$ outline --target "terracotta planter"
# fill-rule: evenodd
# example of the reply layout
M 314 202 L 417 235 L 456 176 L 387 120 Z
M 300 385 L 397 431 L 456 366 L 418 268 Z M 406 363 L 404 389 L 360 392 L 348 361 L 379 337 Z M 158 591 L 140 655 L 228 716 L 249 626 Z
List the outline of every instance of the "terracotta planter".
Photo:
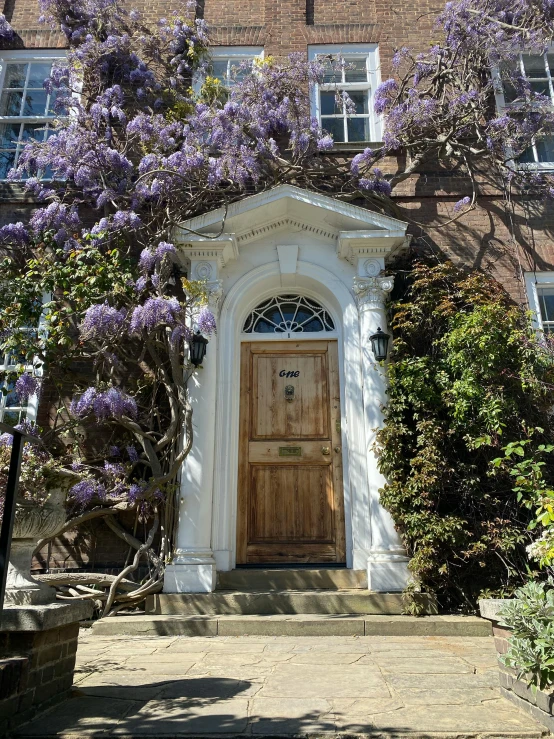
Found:
M 8 569 L 5 601 L 6 605 L 33 605 L 53 602 L 56 596 L 53 588 L 37 581 L 30 574 L 32 558 L 38 539 L 54 536 L 64 525 L 66 516 L 64 504 L 67 490 L 65 486 L 50 490 L 48 500 L 45 504 L 41 505 L 33 502 L 21 501 L 16 504 L 14 527 Z

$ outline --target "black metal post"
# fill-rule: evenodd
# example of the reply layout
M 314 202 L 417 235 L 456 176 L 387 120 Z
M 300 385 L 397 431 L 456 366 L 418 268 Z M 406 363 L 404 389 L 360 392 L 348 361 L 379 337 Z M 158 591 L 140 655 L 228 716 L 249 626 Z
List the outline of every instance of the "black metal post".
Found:
M 11 434 L 13 438 L 7 484 L 5 492 L 5 499 L 0 536 L 0 615 L 3 608 L 9 559 L 16 505 L 16 499 L 18 490 L 22 456 L 24 442 L 38 443 L 39 440 L 0 422 L 0 431 Z

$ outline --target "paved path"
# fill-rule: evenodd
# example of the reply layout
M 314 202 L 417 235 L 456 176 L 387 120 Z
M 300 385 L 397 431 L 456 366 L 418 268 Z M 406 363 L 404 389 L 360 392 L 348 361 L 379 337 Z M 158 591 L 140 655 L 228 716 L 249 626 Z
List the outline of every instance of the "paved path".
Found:
M 210 735 L 292 736 L 345 732 L 377 737 L 434 737 L 464 739 L 468 737 L 522 738 L 539 737 L 548 732 L 499 695 L 496 661 L 492 639 L 459 637 L 232 637 L 194 638 L 172 637 L 103 637 L 84 632 L 79 651 L 74 697 L 19 730 L 19 737 L 172 737 Z

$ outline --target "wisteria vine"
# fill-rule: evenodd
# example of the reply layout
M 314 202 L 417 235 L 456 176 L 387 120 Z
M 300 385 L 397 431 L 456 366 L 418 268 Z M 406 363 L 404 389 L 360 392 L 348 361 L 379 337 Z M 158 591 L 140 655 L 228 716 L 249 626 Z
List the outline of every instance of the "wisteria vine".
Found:
M 127 605 L 160 588 L 164 563 L 171 556 L 174 521 L 173 499 L 178 472 L 193 440 L 187 381 L 193 369 L 187 354 L 194 330 L 209 335 L 216 330 L 215 319 L 207 304 L 209 286 L 188 282 L 184 257 L 173 242 L 176 228 L 189 218 L 263 189 L 287 182 L 383 210 L 393 209 L 395 186 L 428 161 L 447 162 L 466 174 L 470 190 L 454 205 L 454 217 L 461 217 L 479 198 L 480 173 L 487 172 L 500 187 L 534 188 L 545 195 L 554 194 L 552 176 L 517 165 L 518 158 L 537 139 L 554 133 L 554 112 L 545 97 L 535 92 L 513 64 L 522 50 L 543 53 L 553 38 L 553 0 L 453 0 L 437 20 L 439 41 L 424 54 L 401 48 L 394 58 L 394 76 L 381 84 L 374 94 L 375 113 L 384 117 L 384 142 L 351 156 L 335 156 L 333 139 L 312 115 L 310 96 L 330 68 L 345 64 L 339 57 L 309 62 L 300 54 L 283 61 L 270 58 L 243 69 L 229 90 L 209 76 L 209 29 L 190 9 L 148 25 L 138 11 L 124 9 L 116 0 L 40 0 L 41 21 L 63 31 L 69 47 L 66 61 L 57 64 L 43 86 L 54 95 L 57 121 L 46 141 L 30 141 L 9 176 L 39 202 L 28 221 L 9 224 L 0 229 L 6 289 L 0 295 L 0 351 L 18 350 L 24 357 L 15 389 L 22 402 L 39 391 L 37 379 L 26 369 L 33 364 L 45 367 L 48 392 L 60 409 L 44 432 L 44 443 L 81 476 L 72 489 L 76 522 L 100 515 L 138 554 L 149 558 L 150 575 Z M 153 522 L 145 546 L 117 523 L 111 513 L 131 508 Z M 500 84 L 514 92 L 510 104 L 499 113 L 494 100 Z M 407 165 L 391 173 L 390 161 L 402 149 Z M 11 39 L 14 31 L 0 15 L 0 38 Z M 337 88 L 337 103 L 349 110 L 353 102 Z M 105 613 L 115 604 L 117 583 L 105 600 Z M 155 552 L 151 544 L 157 531 L 160 542 Z

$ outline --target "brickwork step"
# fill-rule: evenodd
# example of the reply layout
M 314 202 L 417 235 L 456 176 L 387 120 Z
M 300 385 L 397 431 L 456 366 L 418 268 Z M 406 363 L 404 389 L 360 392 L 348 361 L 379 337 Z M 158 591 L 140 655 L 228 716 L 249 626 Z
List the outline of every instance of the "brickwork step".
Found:
M 346 614 L 402 615 L 405 605 L 401 593 L 376 593 L 366 590 L 355 589 L 335 591 L 322 590 L 294 591 L 217 591 L 210 593 L 156 594 L 148 597 L 146 603 L 146 614 L 189 616 L 194 615 L 272 615 L 317 614 L 321 615 Z M 431 614 L 437 613 L 436 604 L 432 598 L 426 594 L 419 594 L 417 597 L 423 605 L 426 613 Z
M 218 571 L 217 576 L 217 590 L 245 591 L 250 590 L 292 590 L 296 591 L 311 590 L 368 589 L 367 571 L 338 568 L 257 569 L 237 569 L 229 571 Z
M 171 636 L 283 636 L 306 637 L 329 636 L 383 636 L 484 637 L 491 636 L 491 623 L 478 617 L 466 616 L 386 616 L 382 615 L 366 616 L 342 614 L 321 616 L 315 615 L 231 616 L 179 616 L 145 615 L 118 616 L 98 620 L 92 627 L 93 633 L 98 635 Z

